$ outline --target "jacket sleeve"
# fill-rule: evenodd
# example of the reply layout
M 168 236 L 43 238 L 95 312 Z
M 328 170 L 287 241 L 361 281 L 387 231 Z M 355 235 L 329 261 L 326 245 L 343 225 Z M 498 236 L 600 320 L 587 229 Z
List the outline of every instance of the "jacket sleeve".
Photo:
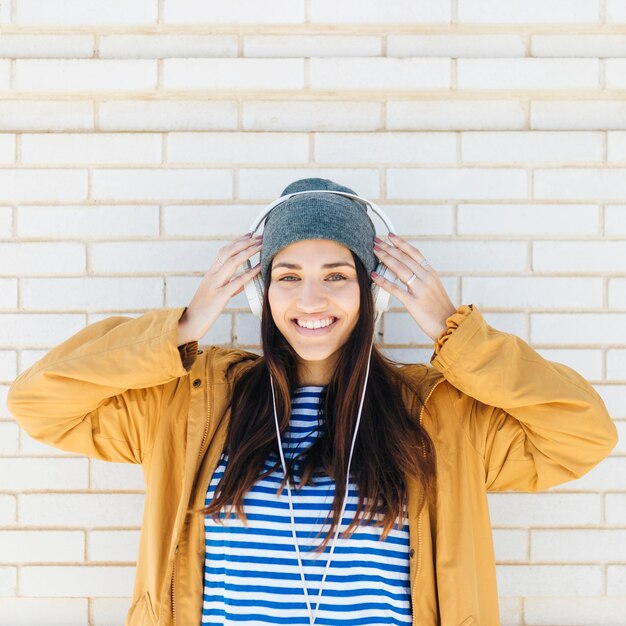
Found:
M 472 445 L 484 461 L 486 486 L 489 491 L 515 490 L 535 492 L 581 477 L 608 455 L 617 443 L 617 430 L 599 394 L 580 374 L 563 364 L 546 360 L 518 336 L 493 329 L 474 305 L 461 305 L 446 321 L 446 329 L 436 341 L 431 364 L 440 371 L 451 385 L 447 385 L 455 412 Z
M 165 383 L 188 374 L 176 343 L 178 322 L 186 308 L 156 309 L 135 318 L 113 316 L 89 325 L 51 350 L 41 359 L 19 375 L 10 386 L 7 402 L 9 409 L 23 429 L 35 439 L 53 447 L 106 461 L 141 463 L 145 454 L 151 448 L 159 417 Z M 186 354 L 189 367 L 194 354 L 193 347 Z

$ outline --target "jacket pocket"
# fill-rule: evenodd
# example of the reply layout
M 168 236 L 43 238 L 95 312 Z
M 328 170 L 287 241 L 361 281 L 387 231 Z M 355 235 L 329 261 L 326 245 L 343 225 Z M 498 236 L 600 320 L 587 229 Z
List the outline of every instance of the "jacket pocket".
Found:
M 461 626 L 478 626 L 478 623 L 473 616 L 470 616 L 458 625 Z
M 157 626 L 158 622 L 151 600 L 150 596 L 147 590 L 142 597 L 131 607 L 127 615 L 125 626 Z

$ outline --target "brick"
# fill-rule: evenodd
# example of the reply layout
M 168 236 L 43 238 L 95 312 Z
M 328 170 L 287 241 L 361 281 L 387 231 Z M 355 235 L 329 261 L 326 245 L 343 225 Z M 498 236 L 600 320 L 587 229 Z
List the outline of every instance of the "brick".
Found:
M 612 349 L 607 351 L 606 361 L 607 365 L 607 372 L 606 376 L 607 380 L 613 380 L 617 379 L 624 380 L 626 379 L 626 349 Z M 611 281 L 612 283 L 617 281 Z
M 17 308 L 18 302 L 17 280 L 11 279 L 0 279 L 0 309 L 10 309 Z
M 619 419 L 626 418 L 626 407 L 623 401 L 624 395 L 626 392 L 626 385 L 610 384 L 595 384 L 594 386 L 596 390 L 602 398 L 610 415 L 615 419 Z
M 0 596 L 12 596 L 16 594 L 17 584 L 17 569 L 12 567 L 0 566 Z
M 252 0 L 243 0 L 230 4 L 225 4 L 215 0 L 164 0 L 163 22 L 168 23 L 191 23 L 196 24 L 200 22 L 217 23 L 246 23 L 261 24 L 266 23 L 275 24 L 304 22 L 305 17 L 304 0 L 267 0 L 262 4 Z
M 599 209 L 596 205 L 526 204 L 459 204 L 458 209 L 458 234 L 490 234 L 501 235 L 505 234 L 542 236 L 551 235 L 594 235 L 599 233 Z
M 396 89 L 400 90 L 421 89 L 445 89 L 450 88 L 451 60 L 443 58 L 357 58 L 335 57 L 333 58 L 311 58 L 309 67 L 310 85 L 312 89 Z
M 526 561 L 528 558 L 528 532 L 520 530 L 501 530 L 495 529 L 493 535 L 496 561 Z
M 0 350 L 0 381 L 12 381 L 17 376 L 16 359 L 16 352 L 12 350 Z
M 44 237 L 48 239 L 66 239 L 71 237 L 84 238 L 150 236 L 159 235 L 159 207 L 155 205 L 151 206 L 127 205 L 85 205 L 81 206 L 21 206 L 17 208 L 16 230 L 18 237 Z
M 231 163 L 305 163 L 309 161 L 309 140 L 306 134 L 258 132 L 217 132 L 215 133 L 169 133 L 167 141 L 167 161 L 174 163 L 215 163 L 227 165 Z
M 240 89 L 257 90 L 303 89 L 304 85 L 304 59 L 277 59 L 223 58 L 221 59 L 164 59 L 163 64 L 163 88 L 171 90 L 197 90 Z
M 11 237 L 12 233 L 12 225 L 13 221 L 12 214 L 12 207 L 0 207 L 0 238 L 7 238 Z
M 608 283 L 609 295 L 608 302 L 609 308 L 618 308 L 626 306 L 626 279 L 614 278 L 616 279 L 609 279 Z
M 99 491 L 112 490 L 127 491 L 132 490 L 143 491 L 145 487 L 144 479 L 141 466 L 130 464 L 105 462 L 95 459 L 90 460 L 91 465 L 90 488 Z
M 522 59 L 457 59 L 457 80 L 459 89 L 545 89 L 549 90 L 564 89 L 599 89 L 599 61 L 595 59 L 548 59 L 524 58 Z
M 578 99 L 574 101 L 561 100 L 538 102 L 530 102 L 530 127 L 538 129 L 582 129 L 587 130 L 626 129 L 626 104 L 620 100 L 586 100 Z
M 19 429 L 16 423 L 10 422 L 0 422 L 0 453 L 15 453 L 18 449 L 18 441 Z
M 175 200 L 191 199 L 195 200 L 232 198 L 233 188 L 233 174 L 231 169 L 138 169 L 112 169 L 92 170 L 92 192 L 95 200 Z
M 626 457 L 612 457 L 610 456 L 602 461 L 582 477 L 559 486 L 559 490 L 576 491 L 591 491 L 600 492 L 620 490 L 626 490 Z M 622 393 L 622 405 L 623 403 L 623 391 Z
M 160 163 L 162 159 L 161 148 L 162 140 L 159 134 L 138 133 L 134 134 L 126 133 L 86 134 L 22 134 L 21 157 L 22 162 L 28 164 L 145 164 Z
M 598 525 L 601 521 L 602 500 L 600 494 L 582 494 L 536 493 L 531 494 L 517 493 L 513 494 L 505 493 L 489 493 L 488 498 L 491 520 L 493 527 L 515 527 L 519 528 L 538 527 L 562 527 L 592 525 Z
M 140 527 L 145 496 L 138 494 L 107 494 L 28 494 L 20 495 L 20 523 L 32 527 L 41 527 L 58 526 L 66 528 L 81 528 Z
M 620 525 L 626 524 L 626 493 L 609 493 L 605 495 L 605 518 L 607 524 Z
M 522 615 L 522 599 L 518 598 L 499 598 L 499 603 L 501 626 L 523 626 Z
M 180 272 L 199 271 L 206 272 L 209 266 L 217 256 L 217 251 L 222 246 L 220 242 L 186 241 L 136 241 L 130 242 L 96 243 L 92 244 L 92 272 L 97 273 L 122 273 L 129 272 L 137 274 L 145 273 L 158 274 L 165 272 Z
M 3 191 L 3 201 L 8 202 L 37 201 L 79 201 L 87 198 L 87 170 L 51 169 L 0 169 L 0 187 Z
M 7 24 L 11 22 L 11 2 L 7 0 L 3 0 L 0 4 L 0 23 L 7 23 Z
M 6 346 L 25 347 L 50 347 L 56 345 L 77 332 L 84 326 L 84 316 L 76 314 L 63 314 L 57 315 L 20 313 L 18 314 L 0 314 L 0 343 Z
M 626 235 L 626 205 L 608 205 L 604 207 L 604 235 Z
M 5 272 L 17 275 L 24 275 L 33 274 L 48 275 L 60 273 L 74 273 L 84 271 L 85 267 L 85 248 L 83 244 L 71 243 L 36 243 L 20 242 L 0 244 L 0 265 Z
M 610 23 L 613 22 L 626 22 L 626 5 L 620 0 L 606 0 L 606 21 Z
M 51 489 L 58 490 L 86 488 L 88 483 L 88 466 L 87 459 L 49 459 L 27 458 L 0 458 L 0 473 L 3 477 L 3 489 L 9 490 L 36 489 Z
M 566 601 L 562 598 L 528 598 L 524 600 L 524 609 L 525 625 L 530 626 L 553 626 L 557 623 L 561 626 L 579 626 L 583 624 L 587 626 L 623 626 L 623 616 L 626 612 L 626 598 L 611 598 L 599 596 L 591 598 L 576 598 L 568 597 Z
M 160 308 L 163 302 L 163 278 L 105 278 L 87 277 L 85 278 L 63 278 L 25 279 L 22 284 L 22 304 L 28 311 L 59 311 L 63 312 L 73 310 L 83 311 L 110 310 L 134 310 L 142 308 Z
M 84 533 L 76 531 L 60 531 L 0 530 L 0 550 L 4 563 L 51 562 L 63 562 L 84 561 L 85 545 Z
M 381 122 L 381 103 L 361 101 L 350 102 L 332 101 L 306 101 L 259 101 L 243 102 L 242 128 L 246 130 L 316 131 L 340 131 L 379 130 Z
M 93 531 L 88 534 L 88 561 L 113 562 L 135 562 L 139 547 L 139 531 Z
M 36 595 L 40 597 L 101 597 L 126 595 L 132 591 L 133 579 L 135 567 L 111 566 L 106 567 L 86 566 L 26 566 L 21 568 L 20 588 L 22 593 L 26 595 Z
M 597 132 L 561 132 L 539 131 L 521 131 L 519 132 L 461 132 L 461 161 L 468 162 L 516 163 L 523 162 L 575 162 L 604 161 L 604 134 Z
M 532 266 L 534 271 L 557 271 L 571 273 L 612 272 L 624 271 L 626 267 L 626 257 L 623 242 L 617 241 L 535 241 L 532 245 Z
M 594 168 L 560 168 L 547 170 L 538 169 L 534 171 L 534 196 L 539 199 L 584 200 L 607 200 L 612 201 L 626 199 L 626 168 L 612 168 L 608 169 Z
M 7 134 L 0 134 L 0 164 L 13 164 L 15 161 L 15 135 Z
M 227 130 L 237 128 L 237 103 L 232 101 L 136 100 L 111 100 L 98 103 L 99 128 L 103 130 L 129 130 L 133 131 L 160 130 Z
M 491 307 L 514 308 L 520 307 L 557 308 L 601 308 L 603 304 L 603 280 L 599 278 L 581 278 L 577 277 L 567 278 L 537 277 L 491 277 L 466 277 L 462 279 L 462 301 L 475 303 L 478 307 Z
M 458 21 L 476 23 L 510 23 L 514 24 L 525 23 L 559 22 L 570 23 L 600 23 L 600 0 L 573 0 L 565 4 L 556 0 L 528 0 L 524 3 L 520 3 L 513 0 L 458 0 Z
M 11 69 L 10 60 L 6 59 L 0 59 L 0 90 L 8 90 L 10 87 L 10 83 Z
M 62 100 L 58 101 L 32 100 L 22 99 L 24 100 L 0 100 L 0 130 L 35 130 L 64 131 L 92 129 L 94 125 L 93 104 L 88 101 L 72 101 Z M 1 61 L 0 63 L 0 76 L 1 74 Z
M 240 313 L 235 316 L 235 323 L 233 331 L 233 345 L 240 346 L 261 345 L 261 338 L 259 320 L 251 313 Z
M 605 64 L 605 88 L 610 89 L 622 89 L 626 88 L 626 78 L 623 76 L 626 71 L 626 59 L 606 59 Z
M 0 40 L 0 56 L 14 58 L 32 58 L 61 57 L 88 58 L 93 56 L 94 50 L 94 37 L 90 35 L 57 35 L 27 34 L 4 34 Z
M 352 56 L 363 57 L 380 55 L 382 50 L 382 41 L 380 37 L 373 36 L 321 35 L 251 35 L 243 37 L 243 57 L 301 57 Z
M 239 198 L 256 200 L 265 199 L 273 200 L 278 198 L 283 189 L 296 180 L 303 178 L 313 177 L 328 178 L 338 183 L 346 186 L 356 191 L 358 195 L 373 200 L 379 197 L 379 173 L 377 169 L 323 168 L 303 168 L 299 169 L 291 168 L 274 168 L 270 169 L 240 168 L 239 173 Z
M 154 34 L 144 35 L 136 35 L 105 35 L 100 37 L 99 42 L 98 57 L 103 58 L 166 58 L 181 57 L 185 58 L 194 57 L 237 57 L 238 48 L 237 37 L 232 35 L 185 35 L 181 34 L 163 35 Z
M 450 164 L 456 162 L 456 136 L 452 133 L 406 133 L 401 132 L 363 133 L 316 133 L 314 137 L 314 161 L 324 163 L 405 163 Z
M 56 25 L 60 26 L 93 25 L 101 26 L 110 25 L 122 25 L 152 24 L 157 22 L 157 0 L 134 0 L 131 6 L 121 0 L 109 0 L 105 3 L 95 0 L 14 0 L 15 8 L 15 14 L 14 23 L 24 25 Z
M 575 370 L 588 380 L 599 380 L 603 377 L 602 372 L 603 355 L 601 350 L 585 349 L 572 349 L 568 348 L 562 349 L 545 349 L 535 348 L 546 359 L 563 363 Z
M 0 626 L 33 626 L 33 615 L 45 616 L 46 626 L 89 626 L 88 611 L 88 599 L 55 599 L 25 598 L 21 597 L 13 598 L 0 598 Z
M 0 494 L 0 525 L 7 526 L 12 525 L 16 523 L 17 509 L 15 496 L 4 494 Z
M 427 205 L 421 204 L 417 206 L 413 204 L 377 203 L 391 221 L 396 233 L 403 237 L 445 234 L 453 234 L 452 213 L 452 206 L 439 204 Z M 378 233 L 387 236 L 387 229 L 377 215 L 370 213 Z
M 91 613 L 93 621 L 90 623 L 94 626 L 116 626 L 124 623 L 128 611 L 131 605 L 132 599 L 130 598 L 96 598 L 90 601 Z
M 516 57 L 525 56 L 526 46 L 523 38 L 519 35 L 498 34 L 498 35 L 483 34 L 479 35 L 389 35 L 387 39 L 387 56 L 432 56 L 457 58 L 462 57 Z
M 603 590 L 602 570 L 600 566 L 590 566 L 526 565 L 499 565 L 496 569 L 500 596 L 593 596 L 601 594 Z
M 626 566 L 621 565 L 612 565 L 607 567 L 607 595 L 612 596 L 626 596 Z
M 626 55 L 626 39 L 621 35 L 582 35 L 535 35 L 531 37 L 531 56 L 560 57 L 609 57 Z
M 387 197 L 395 199 L 413 199 L 418 198 L 427 200 L 434 199 L 446 200 L 459 199 L 463 200 L 474 199 L 519 199 L 527 197 L 527 172 L 521 169 L 471 168 L 464 169 L 456 168 L 443 169 L 431 168 L 409 169 L 395 168 L 387 170 Z
M 540 343 L 576 344 L 615 343 L 621 343 L 620 339 L 626 336 L 626 332 L 620 332 L 619 319 L 619 313 L 531 313 L 531 334 L 533 342 Z M 554 333 L 557 328 L 559 333 Z
M 243 235 L 260 212 L 266 205 L 256 204 L 252 205 L 240 204 L 212 204 L 210 205 L 172 205 L 164 207 L 163 220 L 164 234 L 168 236 L 211 237 L 225 237 L 231 241 Z M 222 241 L 222 246 L 227 242 Z
M 607 132 L 607 140 L 608 144 L 607 157 L 608 161 L 622 161 L 626 160 L 626 132 L 622 131 Z
M 417 3 L 406 0 L 389 0 L 384 5 L 374 0 L 344 0 L 340 3 L 335 3 L 331 0 L 310 0 L 310 15 L 312 23 L 345 23 L 350 24 L 377 23 L 400 23 L 405 24 L 413 22 L 419 24 L 431 22 L 449 23 L 451 19 L 451 9 L 448 3 L 437 2 L 436 0 L 427 0 Z
M 605 529 L 561 530 L 531 530 L 531 559 L 536 562 L 563 562 L 592 563 L 621 561 L 626 560 L 626 531 Z
M 122 60 L 86 59 L 82 60 L 50 59 L 39 60 L 31 59 L 17 59 L 15 63 L 15 89 L 22 91 L 70 92 L 89 91 L 151 91 L 156 88 L 157 68 L 155 60 Z

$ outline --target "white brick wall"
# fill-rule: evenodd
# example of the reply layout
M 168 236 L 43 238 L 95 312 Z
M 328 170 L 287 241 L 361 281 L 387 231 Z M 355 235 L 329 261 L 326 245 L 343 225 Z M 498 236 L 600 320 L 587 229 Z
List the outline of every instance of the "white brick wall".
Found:
M 542 494 L 490 494 L 503 626 L 626 626 L 626 103 L 626 3 L 622 0 L 387 0 L 240 0 L 229 3 L 207 0 L 0 0 L 0 611 L 0 626 L 122 626 L 131 593 L 144 499 L 141 468 L 93 461 L 42 445 L 21 430 L 6 409 L 6 393 L 12 379 L 52 347 L 88 324 L 113 314 L 138 315 L 154 307 L 187 305 L 217 249 L 246 230 L 260 209 L 294 179 L 314 175 L 333 179 L 378 202 L 406 237 L 429 258 L 455 304 L 475 303 L 494 327 L 521 336 L 547 358 L 566 363 L 588 378 L 604 399 L 618 427 L 620 442 L 609 459 L 580 479 Z M 399 360 L 428 361 L 432 344 L 394 297 L 383 324 L 384 351 Z M 244 294 L 237 295 L 201 342 L 259 349 L 259 322 L 250 314 Z

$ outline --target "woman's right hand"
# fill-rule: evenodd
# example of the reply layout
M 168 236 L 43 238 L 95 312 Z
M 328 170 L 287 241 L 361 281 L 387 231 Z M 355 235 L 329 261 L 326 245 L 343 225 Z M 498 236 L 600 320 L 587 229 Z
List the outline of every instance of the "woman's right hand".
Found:
M 260 252 L 262 241 L 262 235 L 251 237 L 246 234 L 219 249 L 217 257 L 202 279 L 200 284 L 185 312 L 179 321 L 177 344 L 179 346 L 190 341 L 199 340 L 213 325 L 230 299 L 242 291 L 246 283 L 260 272 L 260 262 L 233 278 L 236 269 L 256 253 Z M 217 258 L 221 259 L 223 266 L 218 262 Z

